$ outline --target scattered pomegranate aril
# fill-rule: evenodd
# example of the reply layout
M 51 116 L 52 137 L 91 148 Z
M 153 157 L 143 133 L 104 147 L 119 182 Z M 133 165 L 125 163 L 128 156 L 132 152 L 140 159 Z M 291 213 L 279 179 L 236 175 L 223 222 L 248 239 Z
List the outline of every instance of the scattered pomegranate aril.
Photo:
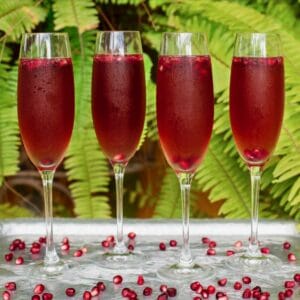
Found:
M 69 244 L 69 238 L 68 237 L 64 237 L 62 241 L 62 244 Z
M 33 242 L 31 246 L 32 247 L 37 248 L 41 248 L 41 247 L 40 243 L 36 242 Z
M 231 250 L 227 250 L 226 253 L 227 256 L 231 256 L 235 254 L 235 251 Z
M 216 254 L 216 250 L 212 248 L 211 248 L 207 249 L 206 255 L 207 254 L 209 256 L 215 256 Z
M 256 298 L 256 299 L 260 297 L 261 293 L 260 291 L 256 290 L 257 291 L 253 291 L 252 294 L 252 298 Z
M 202 239 L 202 243 L 205 244 L 209 244 L 210 240 L 208 237 L 203 237 Z
M 237 282 L 234 283 L 234 286 L 233 286 L 235 290 L 241 290 L 242 286 L 242 284 L 241 283 L 237 281 Z
M 18 265 L 22 265 L 24 262 L 23 256 L 22 258 L 21 256 L 19 257 L 15 260 L 15 264 Z
M 46 287 L 42 284 L 37 284 L 34 288 L 33 292 L 35 293 L 33 294 L 42 294 L 44 292 L 45 288 Z
M 81 257 L 83 255 L 83 251 L 81 249 L 79 249 L 77 250 L 73 253 L 74 258 L 75 257 Z
M 92 297 L 98 296 L 100 293 L 100 291 L 98 287 L 96 286 L 95 286 L 91 289 L 91 293 Z
M 291 244 L 290 243 L 286 241 L 286 242 L 283 243 L 283 249 L 288 250 L 291 248 Z
M 237 241 L 234 243 L 234 247 L 238 249 L 240 249 L 243 245 L 242 241 Z
M 102 247 L 105 248 L 109 248 L 110 246 L 110 242 L 106 240 L 103 240 L 101 243 Z
M 123 288 L 121 294 L 123 297 L 129 297 L 131 293 L 130 289 L 128 288 Z
M 117 275 L 113 277 L 113 283 L 119 285 L 117 284 L 121 284 L 123 280 L 123 279 L 121 275 Z
M 31 298 L 31 300 L 40 300 L 41 299 L 39 295 L 33 295 Z
M 294 288 L 296 284 L 295 281 L 294 281 L 288 280 L 290 281 L 285 281 L 284 286 L 286 288 Z
M 261 293 L 261 291 L 262 291 L 260 286 L 256 286 L 252 289 L 253 293 L 255 291 L 257 291 Z
M 88 248 L 87 247 L 83 247 L 80 249 L 84 255 L 85 254 L 88 252 Z
M 281 291 L 281 292 L 278 293 L 278 300 L 285 300 L 286 296 L 285 298 L 285 293 Z
M 46 243 L 46 237 L 40 237 L 39 239 L 39 243 L 44 244 Z
M 245 276 L 242 278 L 242 282 L 245 284 L 250 284 L 252 280 L 251 279 L 249 276 Z
M 177 291 L 176 288 L 174 288 L 170 287 L 172 288 L 167 288 L 167 293 L 169 297 L 175 297 L 177 295 Z
M 12 244 L 10 245 L 9 246 L 9 251 L 15 251 L 16 250 L 16 246 Z
M 134 290 L 130 290 L 129 299 L 132 300 L 137 300 L 137 294 Z
M 159 244 L 159 248 L 161 251 L 165 251 L 166 249 L 166 244 L 162 242 L 160 243 Z
M 165 293 L 161 293 L 163 294 L 158 295 L 157 300 L 167 300 L 168 299 L 168 295 Z
M 69 297 L 72 297 L 76 294 L 76 290 L 73 288 L 68 288 L 65 290 L 65 294 Z
M 82 298 L 84 300 L 90 300 L 92 297 L 91 293 L 88 291 L 84 291 Z
M 37 247 L 31 247 L 30 250 L 31 253 L 34 254 L 39 254 L 41 249 Z
M 202 300 L 201 297 L 197 296 L 193 297 L 193 300 Z
M 242 295 L 242 297 L 243 299 L 247 299 L 251 298 L 252 294 L 251 290 L 248 288 L 246 289 L 245 289 Z
M 104 283 L 100 281 L 100 283 L 99 281 L 96 285 L 100 291 L 104 291 L 106 288 L 106 287 Z
M 160 286 L 159 290 L 164 293 L 166 293 L 168 288 L 167 285 L 163 284 L 161 285 Z
M 170 247 L 176 247 L 177 245 L 177 241 L 175 240 L 170 240 L 169 243 Z
M 64 251 L 69 251 L 70 249 L 70 245 L 68 244 L 65 244 L 61 245 L 61 250 Z
M 218 285 L 221 286 L 225 286 L 227 283 L 227 279 L 225 278 L 221 279 L 218 280 Z
M 134 246 L 131 244 L 130 243 L 127 247 L 127 248 L 130 252 L 134 251 Z
M 262 254 L 270 254 L 270 248 L 266 247 L 262 247 L 260 250 Z
M 300 282 L 300 273 L 296 273 L 294 276 L 294 281 L 298 283 Z
M 143 291 L 143 295 L 146 296 L 150 296 L 152 293 L 152 288 L 150 287 L 145 287 Z
M 207 287 L 207 292 L 211 295 L 215 293 L 216 292 L 216 288 L 214 286 L 210 285 Z
M 5 300 L 10 300 L 11 298 L 10 293 L 8 291 L 4 291 L 2 294 L 2 299 Z
M 13 257 L 13 253 L 8 253 L 4 255 L 5 261 L 9 262 L 12 261 Z
M 129 232 L 128 234 L 128 238 L 132 240 L 136 238 L 136 233 L 134 232 Z
M 203 289 L 201 293 L 202 298 L 204 299 L 208 299 L 209 297 L 209 292 L 208 294 L 207 290 Z
M 296 261 L 297 260 L 295 254 L 293 253 L 289 253 L 288 256 L 288 261 L 293 262 L 291 261 Z
M 45 300 L 52 300 L 53 298 L 53 294 L 49 293 L 45 293 L 42 295 L 42 299 Z
M 8 282 L 5 284 L 5 288 L 10 291 L 14 291 L 18 288 L 17 287 L 15 282 Z
M 23 250 L 27 247 L 26 246 L 25 242 L 21 241 L 23 242 L 20 242 L 18 246 L 19 250 Z
M 290 289 L 286 289 L 284 293 L 285 297 L 287 297 L 288 298 L 292 296 L 294 292 L 292 292 L 294 291 Z
M 214 241 L 210 241 L 208 245 L 209 248 L 215 248 L 217 245 L 218 244 Z
M 221 300 L 219 299 L 223 300 L 227 300 L 228 299 L 226 294 L 222 292 L 217 292 L 216 297 L 216 299 Z
M 138 275 L 137 282 L 138 285 L 143 285 L 145 281 L 143 276 L 142 275 Z

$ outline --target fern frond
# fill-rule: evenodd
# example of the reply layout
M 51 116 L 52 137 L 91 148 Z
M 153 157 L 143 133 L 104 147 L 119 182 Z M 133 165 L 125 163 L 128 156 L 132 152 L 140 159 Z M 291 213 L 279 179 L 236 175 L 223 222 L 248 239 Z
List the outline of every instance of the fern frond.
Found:
M 181 214 L 181 204 L 180 199 L 181 195 L 180 192 L 179 183 L 174 171 L 168 168 L 165 176 L 162 183 L 158 201 L 154 212 L 154 218 L 180 218 Z
M 28 210 L 22 207 L 14 205 L 13 206 L 7 203 L 3 203 L 5 204 L 0 204 L 0 219 L 16 218 L 27 217 L 33 217 L 33 214 Z
M 97 28 L 99 21 L 97 17 L 97 12 L 94 5 L 93 1 L 89 0 L 82 1 L 80 0 L 56 0 L 54 3 L 53 8 L 55 15 L 55 30 L 59 30 L 66 27 L 77 27 L 80 34 L 86 31 Z
M 22 1 L 1 1 L 0 6 L 0 30 L 10 37 L 12 40 L 16 40 L 20 37 L 22 33 L 26 32 L 30 32 L 34 27 L 42 21 L 45 20 L 47 12 L 45 8 L 41 7 L 40 5 L 42 1 L 36 2 L 32 0 L 24 0 Z
M 127 4 L 136 6 L 142 3 L 143 2 L 145 1 L 143 0 L 97 0 L 98 3 L 105 3 L 103 4 L 111 3 L 117 5 L 125 5 Z

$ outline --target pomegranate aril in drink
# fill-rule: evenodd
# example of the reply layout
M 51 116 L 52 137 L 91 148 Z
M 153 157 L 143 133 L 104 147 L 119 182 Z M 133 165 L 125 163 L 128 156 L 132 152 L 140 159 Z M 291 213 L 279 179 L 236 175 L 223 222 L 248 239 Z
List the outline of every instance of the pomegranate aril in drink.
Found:
M 284 291 L 283 293 L 282 291 L 278 293 L 278 300 L 285 300 L 286 297 L 285 296 Z
M 231 250 L 227 250 L 226 253 L 227 256 L 231 256 L 235 254 L 235 251 Z
M 150 296 L 152 293 L 152 288 L 150 287 L 145 287 L 143 291 L 143 295 L 146 296 Z
M 45 300 L 52 300 L 53 298 L 53 294 L 46 292 L 48 293 L 45 293 L 42 295 L 42 299 Z
M 8 282 L 5 284 L 5 288 L 10 291 L 15 291 L 17 287 L 16 288 L 16 283 L 14 282 Z
M 130 297 L 131 292 L 129 288 L 123 288 L 121 293 L 123 297 Z
M 203 289 L 201 292 L 201 295 L 203 299 L 208 299 L 209 297 L 209 292 L 208 294 L 207 290 Z
M 101 243 L 102 247 L 105 248 L 109 248 L 110 246 L 110 242 L 106 240 L 103 240 Z
M 207 292 L 212 295 L 213 294 L 216 292 L 216 288 L 214 286 L 210 285 L 207 287 Z
M 42 294 L 44 292 L 45 288 L 46 287 L 42 284 L 37 284 L 34 288 L 33 292 L 36 294 Z
M 292 292 L 294 291 L 290 289 L 286 289 L 284 293 L 285 297 L 287 297 L 288 298 L 292 296 L 294 292 Z
M 166 291 L 167 293 L 167 287 L 168 289 L 167 285 L 163 284 L 161 285 L 160 286 L 160 290 L 159 288 L 160 291 L 165 293 Z
M 121 275 L 117 275 L 113 277 L 113 283 L 116 284 L 121 284 L 123 280 L 122 276 Z
M 73 288 L 68 288 L 65 290 L 65 294 L 69 297 L 72 297 L 76 294 L 76 290 Z

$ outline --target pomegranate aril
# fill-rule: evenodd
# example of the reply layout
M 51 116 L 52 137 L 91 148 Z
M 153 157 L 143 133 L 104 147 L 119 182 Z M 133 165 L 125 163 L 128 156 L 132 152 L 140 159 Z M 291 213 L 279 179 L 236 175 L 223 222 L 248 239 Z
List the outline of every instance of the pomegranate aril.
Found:
M 42 295 L 42 299 L 45 300 L 52 300 L 53 298 L 53 294 L 49 293 L 45 293 Z
M 39 243 L 35 242 L 33 242 L 31 246 L 32 247 L 37 248 L 41 248 L 41 245 Z
M 13 253 L 8 253 L 4 255 L 5 261 L 10 262 L 8 261 L 12 261 L 13 257 Z
M 163 294 L 158 295 L 157 300 L 167 300 L 168 299 L 168 295 L 165 293 L 161 293 Z
M 212 248 L 211 248 L 207 249 L 206 255 L 207 254 L 209 256 L 215 256 L 216 254 L 216 250 Z
M 227 283 L 227 279 L 225 278 L 221 279 L 218 280 L 218 285 L 221 286 L 225 286 Z
M 23 242 L 20 242 L 18 246 L 19 250 L 23 250 L 27 247 L 26 246 L 25 242 L 21 241 Z
M 11 298 L 10 293 L 8 291 L 4 291 L 2 294 L 2 299 L 5 300 L 10 300 Z
M 252 298 L 256 298 L 256 299 L 260 297 L 261 293 L 262 292 L 255 290 L 257 291 L 253 291 L 252 294 Z
M 169 297 L 175 297 L 177 293 L 177 292 L 176 288 L 174 288 L 170 287 L 172 288 L 167 288 L 167 293 Z
M 98 296 L 100 293 L 100 291 L 97 286 L 94 286 L 91 290 L 91 294 L 94 298 L 94 296 Z
M 167 285 L 164 284 L 160 285 L 160 286 L 159 290 L 164 293 L 167 292 L 167 287 L 168 289 Z
M 39 243 L 44 244 L 46 243 L 46 237 L 40 237 L 39 239 Z
M 15 282 L 8 282 L 5 284 L 5 288 L 10 291 L 15 291 L 17 287 Z
M 101 243 L 102 247 L 105 248 L 109 248 L 110 246 L 110 245 L 109 241 L 105 240 L 104 239 Z
M 238 249 L 242 247 L 243 245 L 242 241 L 237 241 L 234 243 L 234 247 Z
M 293 295 L 293 290 L 289 289 L 286 289 L 284 293 L 285 297 L 289 298 L 290 297 Z
M 226 253 L 227 256 L 231 256 L 235 254 L 235 251 L 231 250 L 227 250 Z
M 81 249 L 79 249 L 77 250 L 73 253 L 74 258 L 75 257 L 81 257 L 83 255 L 83 251 Z
M 300 273 L 296 273 L 294 276 L 294 281 L 299 283 L 300 281 Z
M 201 297 L 197 296 L 193 297 L 193 300 L 202 300 Z
M 31 300 L 40 300 L 41 299 L 39 295 L 33 295 L 31 298 Z
M 240 290 L 242 288 L 242 284 L 241 283 L 237 281 L 238 282 L 235 282 L 233 287 L 234 287 L 235 290 Z
M 210 240 L 208 237 L 203 237 L 202 239 L 202 243 L 205 244 L 209 244 Z
M 159 248 L 161 251 L 165 251 L 166 249 L 166 244 L 162 242 L 160 243 L 159 244 Z
M 152 288 L 150 287 L 145 287 L 143 291 L 143 295 L 146 296 L 150 296 L 152 293 Z
M 143 285 L 144 283 L 144 277 L 142 275 L 138 275 L 137 282 L 138 285 Z
M 129 251 L 134 251 L 134 246 L 131 244 L 130 243 L 127 247 Z
M 130 289 L 129 299 L 132 300 L 137 300 L 137 293 L 135 291 L 131 290 Z
M 36 294 L 42 294 L 44 292 L 45 288 L 46 287 L 42 284 L 37 284 L 34 288 L 33 292 Z
M 136 233 L 132 232 L 129 232 L 128 234 L 128 238 L 132 240 L 136 238 Z
M 76 294 L 76 290 L 73 288 L 68 288 L 65 290 L 65 294 L 69 297 L 72 297 Z
M 288 260 L 291 261 L 296 261 L 296 257 L 294 253 L 289 253 L 288 256 Z
M 286 242 L 283 243 L 283 249 L 288 250 L 291 248 L 291 244 L 290 243 L 286 241 Z
M 113 277 L 113 283 L 116 284 L 121 284 L 123 280 L 122 276 L 121 275 L 117 275 Z
M 209 248 L 215 248 L 217 245 L 218 244 L 214 241 L 210 241 L 208 245 Z
M 84 255 L 85 254 L 88 252 L 88 248 L 87 247 L 83 247 L 80 249 Z
M 63 244 L 69 244 L 69 238 L 68 237 L 64 237 L 62 241 Z
M 64 251 L 69 251 L 70 249 L 70 245 L 68 244 L 65 244 L 61 245 L 61 250 Z
M 82 299 L 85 300 L 90 300 L 92 297 L 91 293 L 89 291 L 85 291 L 83 294 L 83 295 Z
M 262 247 L 260 250 L 262 254 L 270 254 L 270 248 L 266 247 Z
M 105 284 L 104 283 L 100 281 L 101 282 L 98 282 L 96 286 L 97 286 L 100 291 L 104 291 L 106 288 Z
M 15 260 L 15 264 L 18 265 L 22 265 L 24 262 L 23 256 L 22 258 L 21 256 L 19 257 Z
M 250 284 L 252 280 L 251 279 L 249 276 L 245 276 L 242 278 L 242 282 L 245 284 Z
M 284 286 L 286 288 L 294 288 L 296 283 L 294 282 L 296 281 L 285 281 Z
M 208 299 L 209 297 L 209 292 L 208 294 L 207 290 L 203 289 L 201 293 L 202 298 L 204 299 Z
M 245 289 L 242 295 L 243 299 L 247 299 L 251 298 L 252 294 L 251 290 L 247 288 L 248 289 Z
M 129 297 L 131 293 L 130 289 L 128 288 L 123 288 L 121 293 L 123 297 Z
M 212 295 L 213 294 L 216 292 L 216 288 L 214 286 L 210 285 L 207 287 L 207 292 Z
M 170 240 L 169 243 L 170 247 L 176 247 L 177 245 L 177 241 L 175 240 Z
M 196 282 L 192 282 L 190 285 L 191 290 L 196 291 L 201 285 L 199 281 L 194 281 Z
M 37 247 L 31 247 L 30 250 L 31 253 L 34 254 L 39 254 L 41 249 Z
M 285 300 L 286 297 L 285 296 L 284 291 L 283 293 L 282 291 L 278 293 L 278 300 Z

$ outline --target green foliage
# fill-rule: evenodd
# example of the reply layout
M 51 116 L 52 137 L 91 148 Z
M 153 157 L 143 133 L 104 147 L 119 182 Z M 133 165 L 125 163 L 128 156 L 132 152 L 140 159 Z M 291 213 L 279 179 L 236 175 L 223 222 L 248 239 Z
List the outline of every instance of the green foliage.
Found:
M 22 207 L 16 206 L 11 206 L 10 204 L 6 203 L 4 204 L 0 204 L 0 219 L 5 219 L 23 217 L 23 218 L 28 217 L 32 217 L 33 215 L 31 212 L 26 209 Z

